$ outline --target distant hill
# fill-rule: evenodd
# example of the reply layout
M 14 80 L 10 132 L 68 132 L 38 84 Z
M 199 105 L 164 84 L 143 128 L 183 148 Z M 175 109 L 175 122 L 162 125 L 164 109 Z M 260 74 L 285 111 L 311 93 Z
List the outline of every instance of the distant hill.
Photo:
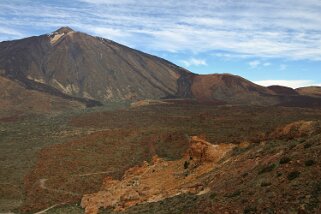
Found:
M 314 96 L 321 97 L 321 87 L 319 86 L 312 86 L 308 87 L 304 87 L 298 88 L 296 90 L 299 94 L 303 95 Z
M 194 97 L 199 100 L 203 101 L 216 100 L 225 101 L 226 103 L 237 104 L 241 103 L 246 104 L 258 104 L 256 105 L 268 104 L 269 105 L 278 103 L 277 97 L 274 97 L 274 92 L 269 89 L 262 86 L 257 85 L 239 76 L 228 74 L 212 74 L 210 75 L 198 75 L 194 76 L 192 85 L 191 90 Z
M 268 86 L 267 88 L 271 90 L 277 94 L 280 95 L 299 95 L 299 93 L 295 90 L 293 88 L 282 86 L 276 85 L 272 85 L 274 86 Z

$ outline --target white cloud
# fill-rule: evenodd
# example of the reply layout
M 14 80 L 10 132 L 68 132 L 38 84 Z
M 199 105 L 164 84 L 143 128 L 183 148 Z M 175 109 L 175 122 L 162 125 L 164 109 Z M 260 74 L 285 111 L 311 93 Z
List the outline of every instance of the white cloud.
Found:
M 194 0 L 178 1 L 174 0 L 158 1 L 143 0 L 139 1 L 129 0 L 83 0 L 63 2 L 59 1 L 53 4 L 28 0 L 21 2 L 17 1 L 1 0 L 0 5 L 0 26 L 5 27 L 21 27 L 48 30 L 64 25 L 69 25 L 77 30 L 122 42 L 126 40 L 129 46 L 138 48 L 145 51 L 189 52 L 198 53 L 210 51 L 220 51 L 242 56 L 249 56 L 262 58 L 267 57 L 280 57 L 290 59 L 298 59 L 321 60 L 321 21 L 320 17 L 321 1 L 315 0 L 279 0 L 262 1 L 258 0 L 248 1 Z M 14 38 L 20 38 L 17 33 Z M 1 36 L 2 41 L 7 36 Z M 29 35 L 34 34 L 30 30 Z
M 259 60 L 255 60 L 250 62 L 249 61 L 249 66 L 253 69 L 257 68 L 261 63 Z
M 258 81 L 255 81 L 253 82 L 259 85 L 265 86 L 278 85 L 285 86 L 293 88 L 303 87 L 308 86 L 321 86 L 321 83 L 316 83 L 315 81 L 311 80 L 262 80 Z
M 261 66 L 266 67 L 270 66 L 272 64 L 269 62 L 263 62 L 259 60 L 254 60 L 252 61 L 251 61 L 247 64 L 253 69 L 255 69 L 261 67 Z
M 20 38 L 25 37 L 25 34 L 17 30 L 13 29 L 9 27 L 0 26 L 0 42 L 2 39 L 6 39 L 9 40 L 14 39 L 18 37 Z
M 185 60 L 180 61 L 187 67 L 194 66 L 206 66 L 207 64 L 205 60 L 203 59 L 189 58 L 191 59 Z
M 19 31 L 8 27 L 0 26 L 0 34 L 3 34 L 11 36 L 15 36 L 20 37 L 24 35 L 24 34 Z
M 220 58 L 220 60 L 228 61 L 239 60 L 244 60 L 250 58 L 254 57 L 253 56 L 245 54 L 234 53 L 230 52 L 229 53 L 215 52 L 216 53 L 211 53 L 208 55 L 218 58 Z
M 118 1 L 112 0 L 80 0 L 78 1 L 83 2 L 91 4 L 122 4 L 132 2 L 134 1 L 126 0 L 116 0 Z

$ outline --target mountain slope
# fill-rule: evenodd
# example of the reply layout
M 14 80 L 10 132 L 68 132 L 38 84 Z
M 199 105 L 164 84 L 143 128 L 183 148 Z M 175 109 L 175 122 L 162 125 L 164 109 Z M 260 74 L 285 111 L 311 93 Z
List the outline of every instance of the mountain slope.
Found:
M 34 90 L 28 90 L 18 83 L 0 76 L 0 116 L 3 115 L 9 116 L 9 110 L 11 113 L 16 112 L 34 111 L 39 112 L 50 112 L 59 111 L 76 108 L 84 108 L 85 106 L 84 104 L 75 100 L 70 100 L 60 97 L 48 95 Z
M 172 98 L 191 98 L 200 101 L 225 103 L 258 104 L 275 104 L 275 100 L 265 99 L 265 95 L 273 94 L 273 92 L 263 87 L 254 84 L 240 77 L 229 75 L 196 75 L 163 59 L 129 48 L 106 39 L 95 37 L 75 31 L 67 27 L 63 27 L 49 34 L 19 40 L 0 43 L 0 74 L 24 83 L 33 89 L 39 90 L 45 88 L 71 96 L 96 100 L 103 102 L 115 101 L 149 99 Z
M 86 34 L 74 31 L 68 27 L 64 27 L 59 29 L 51 34 L 38 36 L 15 41 L 4 42 L 0 43 L 0 73 L 6 76 L 17 79 L 23 82 L 29 80 L 50 86 L 62 92 L 71 96 L 86 98 L 102 101 L 111 101 L 153 98 L 159 98 L 176 95 L 177 89 L 177 81 L 182 73 L 188 73 L 188 72 L 164 60 L 129 48 L 105 39 L 90 36 Z
M 172 63 L 161 58 L 144 53 L 103 38 L 95 37 L 79 32 L 74 31 L 68 27 L 63 27 L 50 34 L 32 37 L 19 40 L 0 42 L 0 76 L 19 82 L 24 88 L 39 91 L 66 99 L 79 101 L 89 106 L 94 106 L 109 102 L 122 101 L 132 101 L 148 99 L 154 100 L 166 98 L 171 99 L 176 98 L 190 99 L 202 102 L 220 104 L 266 105 L 286 104 L 292 106 L 302 105 L 309 106 L 312 101 L 314 106 L 321 106 L 321 98 L 307 96 L 300 96 L 281 87 L 277 88 L 268 88 L 257 85 L 241 77 L 228 74 L 197 75 Z

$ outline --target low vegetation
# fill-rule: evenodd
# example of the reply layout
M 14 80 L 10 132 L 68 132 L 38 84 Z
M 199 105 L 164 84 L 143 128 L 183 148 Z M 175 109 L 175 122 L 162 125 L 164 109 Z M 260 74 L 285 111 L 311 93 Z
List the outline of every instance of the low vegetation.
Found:
M 316 195 L 300 203 L 312 214 L 320 205 L 317 199 L 318 189 L 312 181 L 321 176 L 316 160 L 320 155 L 320 135 L 305 136 L 295 139 L 271 139 L 270 135 L 276 127 L 281 127 L 294 121 L 307 120 L 321 120 L 321 111 L 317 109 L 307 109 L 276 107 L 257 107 L 223 106 L 177 103 L 173 104 L 145 106 L 129 109 L 127 104 L 115 104 L 108 106 L 66 112 L 59 114 L 47 115 L 23 114 L 10 118 L 0 117 L 0 142 L 1 160 L 0 171 L 7 172 L 0 177 L 0 212 L 15 210 L 21 212 L 34 212 L 56 205 L 48 213 L 78 213 L 83 211 L 78 204 L 83 194 L 95 192 L 100 188 L 102 180 L 108 175 L 119 179 L 128 168 L 140 164 L 145 160 L 149 161 L 155 153 L 166 160 L 175 160 L 180 158 L 188 146 L 188 137 L 193 135 L 204 136 L 211 144 L 232 143 L 238 146 L 230 155 L 222 160 L 217 168 L 203 178 L 213 180 L 210 188 L 210 192 L 200 196 L 187 194 L 149 204 L 142 204 L 128 209 L 124 213 L 148 213 L 148 209 L 167 213 L 175 212 L 171 207 L 177 206 L 184 213 L 198 213 L 202 209 L 211 214 L 214 210 L 246 212 L 265 212 L 268 206 L 281 210 L 286 208 L 299 211 L 301 205 L 290 203 L 285 208 L 283 203 L 297 201 L 301 195 Z M 188 164 L 182 163 L 181 168 L 189 168 Z M 284 197 L 281 192 L 292 192 Z M 110 210 L 105 210 L 101 213 L 114 213 Z M 249 145 L 243 147 L 244 141 Z M 298 185 L 295 189 L 290 186 Z M 275 204 L 269 203 L 275 200 Z M 210 195 L 215 193 L 215 197 Z M 263 202 L 268 202 L 265 206 Z
M 300 176 L 301 173 L 298 171 L 293 171 L 289 173 L 287 177 L 289 179 L 287 180 L 291 180 L 295 179 Z

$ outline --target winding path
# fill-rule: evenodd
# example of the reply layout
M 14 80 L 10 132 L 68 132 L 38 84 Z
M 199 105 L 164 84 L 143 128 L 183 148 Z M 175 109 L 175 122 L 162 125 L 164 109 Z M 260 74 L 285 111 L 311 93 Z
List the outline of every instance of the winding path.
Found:
M 48 188 L 46 185 L 46 181 L 49 180 L 44 178 L 39 180 L 39 184 L 40 188 L 55 192 L 59 193 L 72 195 L 77 196 L 79 196 L 82 195 L 74 192 L 72 192 L 58 189 Z

